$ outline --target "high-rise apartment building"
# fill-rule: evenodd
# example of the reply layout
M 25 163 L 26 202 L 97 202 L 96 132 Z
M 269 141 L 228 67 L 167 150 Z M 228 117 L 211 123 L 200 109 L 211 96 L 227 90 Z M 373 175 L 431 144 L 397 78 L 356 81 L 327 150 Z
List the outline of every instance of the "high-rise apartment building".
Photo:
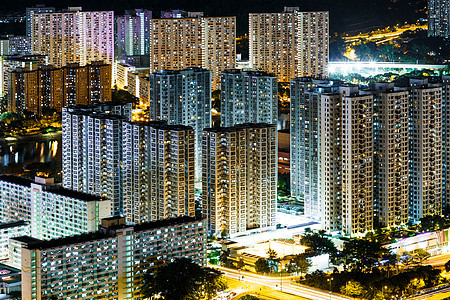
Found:
M 320 113 L 320 148 L 319 159 L 321 218 L 324 229 L 331 232 L 337 231 L 347 235 L 361 235 L 373 229 L 374 212 L 373 203 L 373 95 L 359 90 L 357 86 L 347 85 L 340 85 L 338 92 L 331 91 L 321 94 Z
M 11 72 L 18 68 L 25 68 L 30 70 L 34 70 L 39 66 L 46 64 L 46 57 L 42 55 L 28 55 L 24 56 L 20 55 L 10 55 L 12 56 L 0 57 L 0 97 L 3 97 L 8 94 L 8 90 L 10 89 L 11 76 Z
M 320 186 L 321 214 L 321 218 L 323 229 L 329 232 L 342 232 L 342 207 L 343 203 L 342 196 L 342 170 L 343 166 L 342 157 L 342 146 L 343 142 L 342 133 L 342 102 L 340 94 L 336 93 L 324 93 L 321 97 L 320 124 L 320 171 L 321 181 Z M 293 168 L 291 162 L 291 169 Z
M 101 218 L 109 217 L 111 214 L 111 202 L 99 197 L 65 189 L 55 184 L 52 179 L 46 179 L 37 177 L 35 181 L 20 177 L 8 175 L 0 175 L 0 191 L 2 195 L 0 202 L 2 209 L 0 212 L 0 223 L 23 221 L 29 222 L 31 227 L 31 237 L 48 240 L 49 239 L 96 231 Z
M 373 114 L 374 124 L 374 206 L 376 218 L 376 224 L 382 227 L 393 228 L 400 226 L 408 222 L 408 215 L 409 199 L 408 195 L 409 185 L 408 167 L 409 137 L 409 92 L 406 90 L 394 90 L 394 83 L 375 83 L 374 110 Z
M 122 121 L 131 120 L 132 103 L 105 103 L 89 106 L 72 106 L 64 107 L 62 111 L 63 142 L 63 187 L 69 189 L 103 197 L 112 201 L 112 215 L 119 215 L 123 213 L 122 190 L 123 192 L 122 169 Z
M 450 205 L 450 150 L 448 146 L 450 142 L 450 76 L 444 74 L 441 79 L 443 87 L 442 88 L 442 153 L 442 198 L 443 210 Z
M 195 131 L 195 160 L 196 168 L 195 175 L 198 180 L 201 176 L 202 129 L 211 127 L 211 72 L 207 70 L 199 68 L 187 68 L 187 69 L 175 71 L 163 71 L 151 73 L 149 77 L 149 93 L 150 103 L 149 112 L 150 120 L 155 121 L 165 121 L 170 125 L 183 125 L 192 127 Z
M 57 67 L 62 67 L 70 63 L 78 63 L 81 65 L 85 65 L 92 61 L 104 61 L 112 65 L 114 54 L 114 15 L 113 11 L 82 12 L 80 7 L 73 7 L 64 12 L 40 13 L 36 13 L 32 14 L 31 35 L 31 45 L 33 54 L 42 54 L 48 56 L 49 63 Z
M 203 217 L 206 218 L 208 234 L 234 234 L 251 229 L 268 227 L 276 225 L 276 211 L 277 161 L 277 136 L 276 125 L 261 124 L 246 124 L 229 127 L 212 128 L 203 130 L 202 203 Z
M 236 47 L 235 43 L 236 33 L 236 22 L 235 17 L 217 17 L 213 18 L 199 17 L 185 18 L 153 19 L 152 18 L 150 28 L 151 45 L 150 50 L 150 72 L 154 72 L 162 70 L 178 70 L 185 69 L 189 67 L 201 67 L 211 71 L 211 88 L 215 90 L 220 88 L 220 75 L 222 71 L 229 69 L 235 68 L 236 54 Z
M 164 122 L 123 122 L 122 134 L 123 160 L 123 213 L 128 223 L 139 223 L 186 215 L 195 217 L 194 180 L 194 130 L 190 127 L 179 125 L 168 125 Z
M 275 74 L 280 82 L 288 82 L 295 77 L 312 76 L 327 76 L 328 72 L 329 42 L 329 16 L 328 12 L 300 12 L 297 7 L 287 7 L 283 13 L 254 13 L 249 15 L 249 32 L 250 64 L 252 68 Z
M 53 7 L 46 7 L 46 6 L 42 4 L 38 4 L 34 7 L 27 7 L 26 10 L 26 34 L 27 36 L 31 36 L 31 31 L 33 14 L 38 13 L 51 13 L 55 12 L 55 8 Z
M 8 110 L 16 112 L 22 112 L 25 110 L 41 115 L 45 109 L 54 109 L 60 112 L 63 106 L 72 105 L 85 105 L 97 102 L 106 102 L 111 101 L 111 65 L 100 62 L 94 62 L 84 66 L 77 64 L 68 64 L 64 67 L 60 68 L 56 68 L 52 66 L 42 66 L 31 71 L 27 68 L 17 69 L 9 73 Z
M 450 13 L 450 3 L 446 0 L 428 0 L 428 36 L 448 38 L 450 34 L 450 25 L 449 21 Z
M 307 77 L 302 77 L 291 80 L 290 87 L 290 154 L 291 196 L 304 199 L 304 215 L 316 219 L 321 219 L 320 169 L 321 131 L 320 125 L 321 99 L 322 94 L 327 92 L 329 93 L 337 89 L 337 85 L 330 81 L 322 81 Z
M 247 71 L 232 69 L 222 72 L 221 79 L 221 126 L 226 127 L 230 127 L 238 124 L 251 123 L 258 123 L 277 124 L 278 116 L 278 89 L 277 76 L 259 71 Z
M 150 55 L 150 21 L 152 18 L 152 12 L 147 10 L 139 9 L 127 10 L 124 15 L 116 17 L 116 56 L 121 60 L 123 56 L 146 55 Z
M 340 92 L 342 99 L 342 207 L 342 232 L 349 235 L 360 235 L 373 230 L 373 221 L 374 217 L 373 208 L 373 95 L 360 93 L 357 87 L 353 86 L 340 86 Z
M 9 54 L 12 55 L 31 55 L 31 40 L 30 36 L 14 36 L 9 38 Z
M 187 258 L 201 265 L 206 265 L 206 242 L 207 238 L 204 221 L 189 217 L 182 217 L 131 226 L 126 226 L 124 218 L 111 218 L 102 220 L 102 225 L 99 232 L 46 241 L 38 241 L 32 240 L 23 242 L 21 263 L 22 275 L 22 299 L 39 300 L 54 296 L 59 298 L 82 299 L 94 298 L 99 299 L 135 299 L 142 298 L 141 288 L 143 281 L 143 275 L 149 272 L 153 274 L 156 269 L 178 258 Z
M 410 137 L 409 142 L 409 217 L 411 221 L 417 221 L 423 217 L 431 215 L 440 215 L 442 212 L 442 99 L 442 85 L 428 83 L 428 79 L 410 79 L 410 86 L 409 133 Z

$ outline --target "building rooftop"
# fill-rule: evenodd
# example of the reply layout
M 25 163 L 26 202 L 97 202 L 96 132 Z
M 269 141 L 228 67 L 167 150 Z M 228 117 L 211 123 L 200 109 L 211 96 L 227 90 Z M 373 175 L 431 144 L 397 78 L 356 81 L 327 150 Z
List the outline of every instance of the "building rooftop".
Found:
M 91 111 L 95 111 L 95 109 L 104 108 L 108 109 L 110 107 L 124 106 L 128 106 L 132 104 L 129 102 L 98 102 L 100 103 L 96 103 L 88 105 L 73 105 L 64 107 L 64 109 L 73 112 L 78 111 L 82 112 Z
M 29 225 L 29 223 L 25 221 L 14 221 L 16 222 L 0 223 L 0 229 L 13 228 L 13 227 L 24 226 Z
M 246 123 L 244 124 L 240 124 L 230 127 L 222 127 L 206 128 L 202 131 L 214 132 L 219 133 L 229 132 L 233 132 L 244 129 L 253 128 L 268 128 L 272 127 L 274 128 L 277 126 L 273 124 L 273 125 L 265 123 Z
M 59 185 L 47 185 L 39 183 L 30 179 L 14 175 L 0 175 L 0 181 L 3 181 L 28 187 L 31 187 L 31 184 L 37 184 L 45 187 L 44 191 L 60 195 L 89 202 L 90 201 L 100 201 L 104 200 L 101 197 L 93 195 L 71 190 L 63 188 Z
M 195 222 L 199 222 L 203 220 L 202 218 L 199 218 L 187 216 L 179 216 L 181 217 L 165 219 L 152 222 L 143 223 L 135 225 L 134 226 L 134 230 L 135 232 L 144 231 L 156 228 L 162 228 L 170 226 L 179 225 L 179 224 Z
M 115 237 L 116 235 L 115 229 L 132 228 L 137 232 L 158 228 L 163 228 L 176 225 L 198 221 L 202 221 L 203 219 L 186 216 L 182 216 L 180 217 L 167 219 L 135 225 L 120 225 L 116 226 L 112 225 L 107 228 L 101 228 L 103 229 L 96 232 L 87 233 L 83 234 L 45 241 L 35 242 L 33 241 L 25 246 L 28 250 L 37 249 L 41 250 L 57 248 L 62 246 L 87 242 Z M 106 220 L 119 219 L 122 217 L 113 217 L 108 219 Z
M 21 236 L 17 237 L 11 238 L 11 240 L 19 241 L 19 242 L 27 244 L 39 243 L 43 241 L 42 240 L 34 238 L 30 236 Z
M 238 74 L 255 76 L 268 77 L 274 77 L 276 78 L 277 76 L 271 73 L 270 73 L 263 71 L 251 69 L 230 69 L 223 71 L 223 73 L 232 74 Z
M 210 72 L 209 70 L 199 67 L 187 67 L 187 68 L 179 70 L 160 70 L 152 73 L 149 75 L 153 74 L 158 75 L 168 75 L 181 74 L 184 72 L 189 71 L 206 72 Z
M 170 125 L 165 121 L 151 121 L 147 122 L 143 121 L 127 121 L 124 123 L 128 123 L 132 125 L 136 125 L 147 126 L 152 127 L 156 129 L 173 130 L 192 130 L 194 129 L 190 126 L 181 125 Z

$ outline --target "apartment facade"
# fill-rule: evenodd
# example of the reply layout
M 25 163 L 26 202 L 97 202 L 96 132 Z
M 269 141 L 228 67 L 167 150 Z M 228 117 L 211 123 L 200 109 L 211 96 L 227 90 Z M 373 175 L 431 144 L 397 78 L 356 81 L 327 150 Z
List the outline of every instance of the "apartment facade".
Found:
M 316 219 L 320 219 L 322 210 L 321 203 L 320 185 L 321 181 L 320 177 L 321 133 L 321 118 L 322 94 L 337 89 L 331 81 L 322 81 L 307 77 L 300 77 L 291 80 L 290 85 L 290 150 L 291 188 L 291 196 L 304 199 L 304 215 Z
M 320 212 L 323 229 L 330 232 L 339 232 L 346 235 L 353 236 L 363 235 L 367 232 L 373 230 L 374 215 L 373 178 L 373 93 L 359 90 L 358 86 L 348 85 L 339 85 L 338 89 L 325 92 L 320 95 L 320 149 L 319 157 L 320 191 Z
M 373 230 L 373 221 L 374 217 L 373 208 L 373 95 L 365 95 L 359 92 L 357 87 L 351 86 L 342 86 L 340 90 L 343 111 L 342 116 L 342 162 L 343 166 L 342 173 L 342 216 L 342 227 L 343 233 L 350 235 L 362 235 L 369 231 Z
M 141 291 L 142 277 L 147 272 L 154 273 L 157 268 L 172 261 L 177 258 L 188 258 L 201 265 L 206 265 L 206 233 L 204 221 L 189 217 L 183 217 L 131 226 L 126 226 L 124 218 L 111 218 L 102 220 L 100 231 L 86 235 L 76 235 L 72 237 L 39 242 L 33 241 L 23 246 L 22 253 L 21 267 L 23 271 L 22 284 L 22 299 L 30 300 L 35 299 L 39 300 L 52 296 L 64 298 L 94 299 L 134 299 L 142 297 Z
M 16 221 L 14 222 L 0 223 L 0 260 L 3 261 L 9 259 L 9 239 L 17 237 L 26 235 L 30 235 L 30 226 L 29 222 L 23 221 Z
M 342 155 L 342 147 L 343 143 L 342 134 L 343 130 L 342 117 L 342 103 L 340 93 L 324 93 L 321 97 L 320 124 L 320 168 L 321 188 L 320 192 L 321 206 L 321 220 L 323 229 L 329 232 L 342 232 L 342 207 L 343 203 L 342 194 L 342 186 L 343 182 L 342 173 L 343 164 Z
M 202 202 L 203 217 L 206 218 L 208 233 L 217 235 L 222 234 L 228 235 L 246 231 L 250 229 L 271 227 L 276 225 L 275 215 L 277 197 L 276 193 L 277 177 L 277 133 L 275 125 L 258 123 L 238 125 L 231 127 L 210 128 L 203 131 Z
M 4 223 L 22 221 L 30 222 L 31 230 L 30 234 L 35 238 L 48 240 L 49 239 L 62 237 L 89 232 L 96 231 L 101 218 L 109 217 L 111 215 L 110 202 L 99 197 L 68 190 L 53 184 L 53 180 L 38 178 L 35 181 L 16 176 L 8 175 L 0 175 L 0 189 L 3 196 L 0 200 L 2 209 L 0 213 L 0 222 Z
M 285 11 L 281 13 L 257 13 L 249 14 L 249 32 L 250 64 L 252 68 L 275 74 L 280 82 L 288 82 L 295 77 L 314 76 L 322 77 L 328 75 L 329 39 L 329 12 L 302 12 L 298 11 L 298 7 L 285 7 Z
M 54 7 L 45 7 L 47 6 L 40 4 L 38 4 L 34 7 L 27 7 L 26 10 L 26 34 L 27 36 L 31 36 L 32 19 L 32 15 L 36 13 L 52 13 L 56 11 Z
M 193 127 L 195 131 L 195 175 L 196 179 L 201 178 L 201 173 L 202 129 L 211 127 L 211 72 L 201 68 L 188 68 L 184 70 L 155 72 L 150 74 L 148 79 L 149 83 L 149 99 L 150 97 L 149 116 L 151 121 L 165 121 L 170 125 L 181 125 Z
M 428 36 L 448 38 L 450 33 L 450 25 L 449 21 L 450 13 L 450 5 L 448 1 L 444 0 L 428 0 Z
M 12 55 L 0 57 L 0 97 L 7 96 L 10 89 L 11 77 L 11 72 L 18 68 L 25 68 L 31 70 L 37 69 L 40 66 L 46 64 L 46 57 L 41 55 L 25 55 L 27 56 L 19 55 Z
M 430 83 L 425 79 L 410 79 L 410 106 L 409 115 L 410 123 L 409 132 L 410 136 L 409 145 L 409 216 L 411 221 L 417 221 L 423 217 L 431 215 L 440 215 L 442 212 L 442 109 L 442 87 L 439 83 L 435 85 Z
M 132 103 L 105 103 L 89 106 L 69 106 L 63 108 L 62 115 L 63 136 L 62 140 L 63 146 L 62 150 L 63 164 L 63 187 L 69 189 L 103 197 L 112 201 L 112 215 L 119 215 L 123 212 L 122 191 L 122 121 L 131 120 Z
M 276 76 L 268 73 L 256 71 L 246 71 L 235 69 L 222 71 L 221 78 L 221 126 L 228 127 L 246 123 L 258 123 L 277 124 L 278 116 L 278 85 Z
M 382 227 L 393 228 L 400 226 L 408 222 L 408 216 L 409 200 L 408 192 L 409 188 L 408 171 L 409 139 L 409 92 L 405 90 L 395 90 L 393 83 L 377 83 L 375 86 L 374 109 L 374 206 L 377 224 Z
M 151 43 L 150 52 L 150 73 L 162 70 L 181 70 L 190 67 L 201 67 L 211 71 L 211 89 L 215 90 L 220 88 L 220 75 L 222 71 L 229 69 L 235 68 L 236 58 L 236 47 L 235 43 L 236 35 L 236 21 L 235 17 L 223 17 L 209 18 L 198 16 L 200 17 L 184 18 L 151 19 L 150 32 Z
M 194 181 L 194 130 L 190 127 L 179 125 L 168 125 L 164 122 L 123 122 L 123 140 L 122 144 L 123 150 L 123 213 L 128 223 L 139 223 L 181 216 L 195 216 Z
M 152 18 L 152 11 L 140 9 L 135 9 L 133 10 L 127 10 L 124 15 L 116 17 L 115 22 L 116 26 L 115 31 L 116 53 L 116 57 L 120 59 L 124 56 L 145 55 L 150 55 L 150 21 Z
M 114 11 L 83 12 L 80 7 L 73 7 L 63 12 L 52 12 L 48 13 L 42 12 L 32 14 L 31 27 L 31 40 L 32 54 L 41 54 L 47 56 L 50 64 L 58 67 L 62 67 L 70 63 L 78 63 L 81 65 L 85 65 L 92 61 L 104 61 L 112 65 L 114 54 Z
M 450 205 L 450 150 L 447 146 L 450 142 L 450 76 L 444 74 L 441 79 L 442 83 L 442 146 L 443 144 L 442 151 L 442 199 L 443 209 L 449 205 Z
M 9 73 L 8 110 L 20 113 L 26 110 L 38 115 L 42 115 L 44 110 L 49 109 L 54 109 L 61 112 L 63 106 L 72 105 L 86 105 L 97 102 L 106 102 L 111 101 L 111 66 L 102 62 L 92 62 L 91 64 L 83 66 L 76 64 L 69 64 L 61 68 L 56 68 L 52 66 L 41 66 L 33 70 L 27 68 L 17 69 Z

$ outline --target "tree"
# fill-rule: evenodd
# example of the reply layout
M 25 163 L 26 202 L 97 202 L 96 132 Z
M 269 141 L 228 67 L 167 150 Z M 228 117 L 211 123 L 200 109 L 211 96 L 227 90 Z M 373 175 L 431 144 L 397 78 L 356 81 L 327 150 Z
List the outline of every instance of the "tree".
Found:
M 421 224 L 420 228 L 422 232 L 429 231 L 434 231 L 443 229 L 445 225 L 445 219 L 439 215 L 430 215 L 424 217 L 420 219 L 420 224 Z
M 288 173 L 282 174 L 284 173 L 278 173 L 278 187 L 277 192 L 278 190 L 278 195 L 281 197 L 289 196 L 290 194 L 290 174 Z
M 430 258 L 430 253 L 422 249 L 418 249 L 413 252 L 408 252 L 406 251 L 402 253 L 401 259 L 403 264 L 407 266 L 414 265 L 421 265 L 429 256 Z
M 136 97 L 127 91 L 123 90 L 112 90 L 112 92 L 111 101 L 115 103 L 120 102 L 126 102 L 136 104 L 140 103 L 139 102 L 139 98 Z
M 275 260 L 277 259 L 278 255 L 276 251 L 270 248 L 269 248 L 266 253 L 267 253 L 269 261 L 270 260 Z
M 344 247 L 342 255 L 346 258 L 347 262 L 352 268 L 360 271 L 366 268 L 370 269 L 374 267 L 383 259 L 389 257 L 390 253 L 387 249 L 382 246 L 379 242 L 371 241 L 360 239 L 352 239 L 344 244 Z
M 230 254 L 230 250 L 226 249 L 228 250 L 222 250 L 219 257 L 219 261 L 221 265 L 222 266 L 228 268 L 234 268 L 234 266 L 232 262 L 229 258 Z
M 220 271 L 214 269 L 203 267 L 186 258 L 180 258 L 162 267 L 153 275 L 149 272 L 145 273 L 142 288 L 143 297 L 150 298 L 158 295 L 164 299 L 170 300 L 207 299 L 211 299 L 217 292 L 226 288 L 226 284 L 222 276 Z
M 445 271 L 448 272 L 450 272 L 450 260 L 446 262 L 444 266 L 445 267 Z
M 360 297 L 364 292 L 364 287 L 357 281 L 351 280 L 341 287 L 340 292 L 345 295 L 352 297 Z
M 431 256 L 430 253 L 423 249 L 417 249 L 414 253 L 415 260 L 418 265 L 421 265 L 425 260 Z
M 308 273 L 309 269 L 312 265 L 311 261 L 306 257 L 304 255 L 298 254 L 299 255 L 295 255 L 290 261 L 290 266 L 293 266 L 293 268 L 297 273 L 299 272 L 301 276 L 304 274 Z
M 268 273 L 270 272 L 270 268 L 269 264 L 267 260 L 263 258 L 259 258 L 255 263 L 255 269 L 257 273 Z
M 228 231 L 226 230 L 222 230 L 220 234 L 221 234 L 221 239 L 226 239 L 228 236 Z
M 241 258 L 240 258 L 236 265 L 237 269 L 241 270 L 242 269 L 245 267 L 245 263 L 243 259 Z
M 325 236 L 325 231 L 321 230 L 317 233 L 314 233 L 310 230 L 305 230 L 305 234 L 301 237 L 300 242 L 301 244 L 310 248 L 308 251 L 317 254 L 322 254 L 327 253 L 331 255 L 334 255 L 338 252 L 333 242 L 329 238 Z
M 212 108 L 219 112 L 221 111 L 221 91 L 219 88 L 218 90 L 214 90 L 211 95 L 212 104 Z
M 331 37 L 329 45 L 330 59 L 338 60 L 342 60 L 343 59 L 343 55 L 346 51 L 346 45 L 345 41 L 338 33 L 334 33 Z

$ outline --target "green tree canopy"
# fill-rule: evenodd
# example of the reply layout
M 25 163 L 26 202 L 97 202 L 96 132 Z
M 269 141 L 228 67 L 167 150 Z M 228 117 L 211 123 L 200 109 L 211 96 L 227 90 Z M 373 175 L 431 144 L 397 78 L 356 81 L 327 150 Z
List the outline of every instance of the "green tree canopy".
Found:
M 358 297 L 362 296 L 364 292 L 364 288 L 358 281 L 350 280 L 344 285 L 340 288 L 340 292 L 345 295 L 347 296 L 354 297 Z
M 288 271 L 300 273 L 300 275 L 302 275 L 308 273 L 309 269 L 312 265 L 311 261 L 305 255 L 300 254 L 296 255 L 290 260 L 288 268 L 290 270 Z
M 255 263 L 255 269 L 257 273 L 269 273 L 270 271 L 270 266 L 267 260 L 263 258 L 259 258 Z
M 450 260 L 446 262 L 444 266 L 445 267 L 445 271 L 448 272 L 450 272 Z
M 266 253 L 267 253 L 269 261 L 270 260 L 274 260 L 278 258 L 278 255 L 276 251 L 270 248 L 269 248 Z
M 325 235 L 325 231 L 322 230 L 316 233 L 309 230 L 307 232 L 305 229 L 305 234 L 301 237 L 300 242 L 301 244 L 310 248 L 309 251 L 316 254 L 326 254 L 334 255 L 338 252 L 332 240 Z
M 361 239 L 352 239 L 344 244 L 344 248 L 342 254 L 346 261 L 347 265 L 349 265 L 353 268 L 358 270 L 362 270 L 366 268 L 370 269 L 374 267 L 384 258 L 388 258 L 390 254 L 389 250 L 385 248 L 378 242 Z
M 433 231 L 440 230 L 444 229 L 444 228 L 446 221 L 442 216 L 438 215 L 433 215 L 431 216 L 426 216 L 420 219 L 420 229 L 422 232 L 429 231 Z
M 158 295 L 164 299 L 169 300 L 183 300 L 206 299 L 211 299 L 217 292 L 226 289 L 226 283 L 221 275 L 220 271 L 210 268 L 202 267 L 186 258 L 181 258 L 162 267 L 153 276 L 149 273 L 145 274 L 143 282 L 142 291 L 143 296 L 149 298 Z

